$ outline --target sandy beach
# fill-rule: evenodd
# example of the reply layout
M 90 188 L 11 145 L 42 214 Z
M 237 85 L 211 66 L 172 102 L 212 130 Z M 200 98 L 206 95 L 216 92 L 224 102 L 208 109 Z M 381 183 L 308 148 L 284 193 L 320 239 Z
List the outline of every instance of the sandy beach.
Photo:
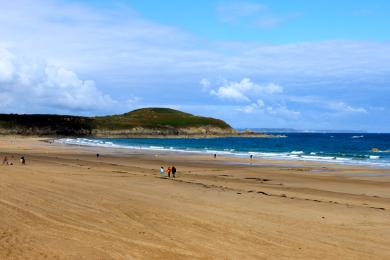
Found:
M 41 138 L 0 137 L 0 157 L 7 156 L 13 165 L 0 165 L 0 259 L 274 259 L 390 259 L 390 170 L 365 167 L 289 161 L 254 160 L 251 165 L 250 160 L 219 157 L 215 159 L 200 155 L 93 148 L 43 142 Z M 176 180 L 159 177 L 159 167 L 174 164 L 178 170 Z M 27 165 L 21 165 L 18 159 L 25 155 Z M 102 155 L 96 159 L 96 152 Z

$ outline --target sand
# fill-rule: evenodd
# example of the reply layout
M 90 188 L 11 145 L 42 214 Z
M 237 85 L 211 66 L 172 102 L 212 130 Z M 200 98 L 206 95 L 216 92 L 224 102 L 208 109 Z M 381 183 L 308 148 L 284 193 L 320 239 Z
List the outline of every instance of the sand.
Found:
M 0 166 L 0 259 L 249 259 L 390 259 L 390 170 L 314 163 L 256 160 L 250 165 L 249 160 L 218 157 L 216 160 L 205 156 L 91 148 L 44 143 L 38 138 L 0 137 L 0 155 L 2 159 L 6 154 L 15 165 L 9 166 Z M 178 170 L 176 180 L 159 178 L 159 168 L 174 163 Z M 18 160 L 22 155 L 26 157 L 26 165 L 21 165 Z M 98 160 L 95 155 L 97 151 L 102 155 Z

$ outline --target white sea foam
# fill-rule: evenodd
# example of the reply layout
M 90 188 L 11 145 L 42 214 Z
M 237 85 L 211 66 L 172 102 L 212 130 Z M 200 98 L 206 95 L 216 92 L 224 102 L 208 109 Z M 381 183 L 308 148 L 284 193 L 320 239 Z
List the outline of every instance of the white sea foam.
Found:
M 292 151 L 291 154 L 294 155 L 301 155 L 305 153 L 302 151 Z

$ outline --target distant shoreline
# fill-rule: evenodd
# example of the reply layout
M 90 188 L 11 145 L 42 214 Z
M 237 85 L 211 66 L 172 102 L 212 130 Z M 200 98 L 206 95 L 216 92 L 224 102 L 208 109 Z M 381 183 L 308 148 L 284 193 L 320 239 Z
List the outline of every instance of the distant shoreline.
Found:
M 32 135 L 26 134 L 0 134 L 0 136 L 5 137 L 13 137 L 11 136 L 20 137 L 33 137 L 54 139 L 65 138 L 152 138 L 158 138 L 165 139 L 163 138 L 172 139 L 180 139 L 203 138 L 205 139 L 210 138 L 237 138 L 241 137 L 252 138 L 287 138 L 287 135 L 281 135 L 258 133 L 245 134 L 243 133 L 236 133 L 238 134 L 215 135 L 211 134 L 201 135 L 187 135 L 181 134 L 175 135 L 153 134 L 146 134 L 128 135 L 122 134 L 112 135 L 106 134 L 108 135 L 100 135 L 102 134 L 96 135 L 40 135 L 30 134 Z

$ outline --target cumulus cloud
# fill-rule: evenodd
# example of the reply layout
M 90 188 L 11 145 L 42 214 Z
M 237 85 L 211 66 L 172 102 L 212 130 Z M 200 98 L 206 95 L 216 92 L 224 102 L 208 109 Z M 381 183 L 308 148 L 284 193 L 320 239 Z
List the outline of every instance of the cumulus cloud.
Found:
M 249 96 L 254 97 L 252 96 L 257 96 L 263 94 L 267 94 L 271 95 L 275 94 L 279 94 L 283 92 L 283 88 L 275 83 L 271 83 L 263 85 L 257 84 L 252 82 L 250 78 L 243 78 L 242 80 L 237 82 L 224 80 L 222 81 L 222 85 L 217 88 L 210 91 L 210 94 L 215 96 L 221 99 L 233 100 L 238 101 L 250 101 Z
M 260 84 L 254 83 L 250 78 L 244 78 L 239 81 L 232 81 L 222 80 L 222 85 L 219 87 L 210 91 L 210 94 L 220 99 L 227 101 L 231 101 L 243 103 L 248 103 L 245 106 L 236 108 L 236 111 L 242 112 L 248 114 L 266 114 L 278 118 L 285 118 L 296 119 L 300 116 L 300 112 L 287 108 L 288 107 L 277 102 L 278 100 L 282 101 L 286 98 L 280 95 L 283 94 L 283 88 L 279 85 L 274 83 Z M 272 105 L 266 104 L 264 100 L 258 97 L 263 97 L 270 101 Z
M 33 109 L 36 107 L 45 107 L 48 109 L 61 109 L 65 111 L 80 110 L 85 110 L 96 111 L 103 110 L 109 107 L 117 104 L 117 102 L 107 95 L 98 90 L 93 80 L 83 80 L 74 72 L 65 68 L 52 65 L 46 63 L 36 64 L 19 59 L 8 51 L 4 49 L 0 49 L 0 89 L 1 93 L 0 98 L 3 108 L 5 103 L 8 110 L 18 109 L 21 105 L 26 108 Z
M 224 86 L 220 87 L 216 90 L 211 90 L 210 93 L 211 94 L 216 96 L 221 99 L 229 99 L 237 101 L 249 101 L 249 98 L 243 94 L 243 92 L 233 87 L 225 86 L 227 87 Z
M 265 106 L 263 100 L 259 99 L 254 103 L 249 104 L 251 105 L 247 105 L 241 108 L 238 108 L 235 110 L 250 114 L 251 113 L 253 113 L 259 110 L 260 109 L 262 110 Z
M 81 80 L 74 72 L 61 67 L 47 66 L 44 73 L 45 77 L 33 89 L 35 96 L 41 101 L 52 106 L 58 106 L 70 109 L 91 110 L 98 110 L 102 108 L 106 108 L 109 106 L 114 105 L 115 101 L 108 95 L 104 94 L 97 89 L 93 80 Z

